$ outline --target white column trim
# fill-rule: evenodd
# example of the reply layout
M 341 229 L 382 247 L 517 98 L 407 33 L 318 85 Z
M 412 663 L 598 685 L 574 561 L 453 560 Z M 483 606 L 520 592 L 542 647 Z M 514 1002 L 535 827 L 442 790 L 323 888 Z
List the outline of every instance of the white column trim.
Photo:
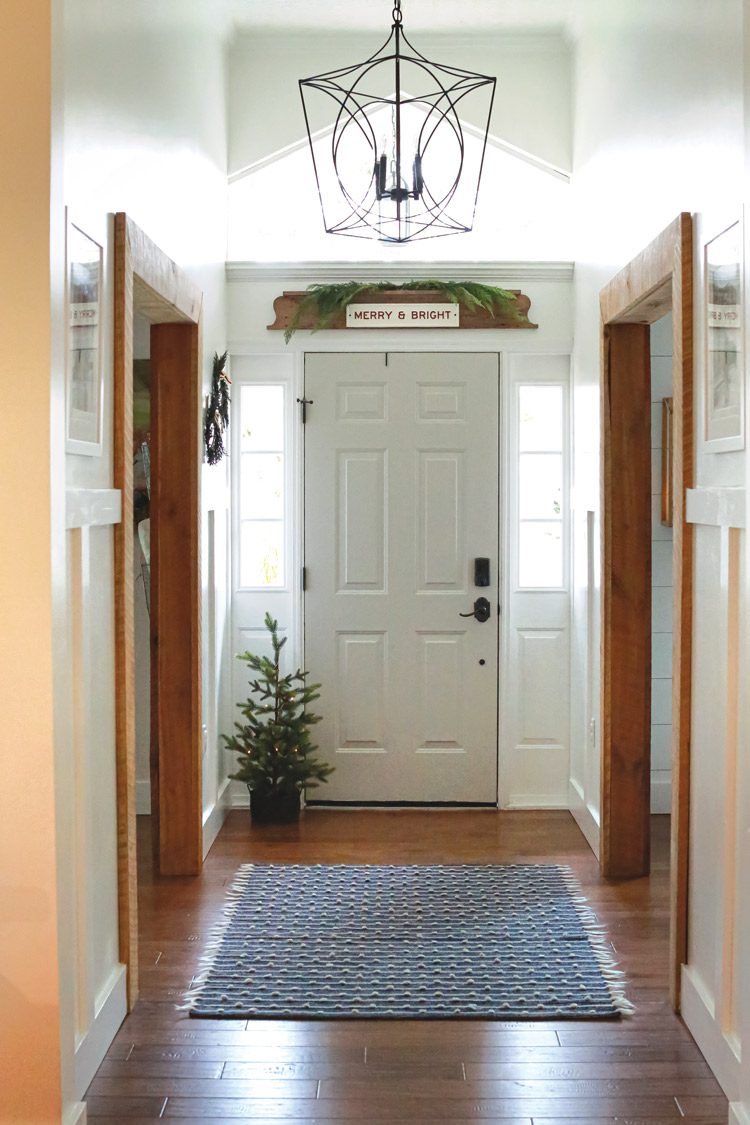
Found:
M 735 1100 L 739 1092 L 740 1070 L 736 1039 L 723 1033 L 717 1021 L 715 998 L 711 995 L 699 973 L 692 966 L 682 965 L 681 1007 L 682 1018 L 699 1047 L 720 1085 L 730 1101 Z
M 82 488 L 78 489 L 66 489 L 66 529 L 69 530 L 88 526 L 106 526 L 120 523 L 122 518 L 122 498 L 120 490 L 112 489 L 95 489 Z
M 203 813 L 203 858 L 205 859 L 214 843 L 232 805 L 230 789 L 232 782 L 230 778 L 226 777 L 220 787 L 215 804 Z
M 95 1075 L 110 1045 L 127 1014 L 126 981 L 126 966 L 118 963 L 113 969 L 108 979 L 96 997 L 94 1021 L 81 1036 L 77 1038 L 75 1058 L 75 1095 L 82 1098 Z
M 688 523 L 710 526 L 746 528 L 746 489 L 741 487 L 702 487 L 686 490 L 686 517 Z

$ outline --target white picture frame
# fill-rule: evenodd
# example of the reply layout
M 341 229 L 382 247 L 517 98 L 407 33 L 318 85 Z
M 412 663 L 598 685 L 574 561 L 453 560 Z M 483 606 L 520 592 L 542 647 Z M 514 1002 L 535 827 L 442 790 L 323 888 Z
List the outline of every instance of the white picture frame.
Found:
M 102 452 L 102 405 L 103 389 L 101 333 L 101 315 L 103 280 L 103 246 L 88 234 L 68 214 L 66 225 L 66 267 L 65 290 L 66 358 L 66 453 L 98 457 Z
M 744 352 L 742 224 L 738 219 L 704 244 L 704 328 L 705 336 L 704 359 L 704 447 L 707 452 L 727 452 L 741 450 L 745 448 L 743 356 Z

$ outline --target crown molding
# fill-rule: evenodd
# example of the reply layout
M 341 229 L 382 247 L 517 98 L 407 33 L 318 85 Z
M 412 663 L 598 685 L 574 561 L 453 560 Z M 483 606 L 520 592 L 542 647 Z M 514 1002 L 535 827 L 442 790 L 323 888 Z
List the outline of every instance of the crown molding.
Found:
M 264 263 L 229 261 L 226 265 L 226 277 L 229 282 L 304 282 L 308 284 L 353 280 L 370 281 L 404 281 L 413 279 L 428 280 L 432 278 L 443 280 L 457 279 L 493 283 L 509 283 L 543 281 L 572 281 L 574 274 L 574 262 L 523 262 L 503 261 L 480 263 L 445 262 L 330 262 Z
M 493 27 L 474 30 L 459 30 L 455 28 L 427 29 L 410 24 L 408 29 L 410 34 L 438 49 L 447 43 L 453 48 L 489 47 L 496 53 L 555 53 L 568 52 L 570 48 L 568 29 L 561 24 L 547 30 L 533 31 L 519 31 L 498 27 Z M 276 44 L 282 39 L 285 52 L 299 52 L 309 57 L 310 44 L 330 46 L 333 36 L 337 47 L 355 49 L 360 46 L 372 49 L 374 37 L 385 38 L 390 28 L 387 21 L 378 27 L 356 29 L 325 28 L 319 25 L 305 28 L 276 25 L 252 26 L 234 21 L 235 40 L 233 46 L 266 49 L 270 43 Z

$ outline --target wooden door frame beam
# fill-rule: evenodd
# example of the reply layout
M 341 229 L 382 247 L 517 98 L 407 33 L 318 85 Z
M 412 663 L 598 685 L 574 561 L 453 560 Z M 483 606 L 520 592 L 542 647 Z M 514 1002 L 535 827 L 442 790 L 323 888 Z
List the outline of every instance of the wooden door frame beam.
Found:
M 138 928 L 137 905 L 134 617 L 133 545 L 133 322 L 136 309 L 155 325 L 181 323 L 199 333 L 203 293 L 144 233 L 125 213 L 116 213 L 114 225 L 114 483 L 122 498 L 122 521 L 115 528 L 115 641 L 119 955 L 128 972 L 128 1003 L 131 1009 L 138 995 Z M 195 480 L 185 501 L 191 508 L 197 559 L 200 553 L 199 442 L 200 427 L 196 416 Z M 185 371 L 186 394 L 197 393 L 199 403 L 202 383 L 198 347 L 190 369 Z M 200 612 L 200 574 L 189 610 L 193 623 Z M 200 628 L 192 629 L 191 644 L 198 669 L 200 665 Z M 200 676 L 192 686 L 200 716 Z M 198 722 L 196 770 L 200 770 L 200 726 Z M 195 803 L 195 787 L 190 788 L 190 802 Z
M 628 761 L 628 747 L 618 746 L 617 731 L 612 729 L 611 693 L 623 658 L 628 637 L 620 638 L 613 629 L 613 595 L 618 589 L 617 556 L 613 552 L 618 531 L 628 533 L 624 522 L 619 529 L 615 490 L 619 485 L 616 468 L 610 462 L 612 432 L 609 411 L 614 386 L 627 378 L 627 367 L 613 351 L 613 340 L 623 340 L 630 326 L 649 325 L 671 310 L 673 315 L 673 436 L 672 465 L 674 504 L 673 543 L 672 801 L 670 923 L 670 986 L 674 1008 L 679 1011 L 681 966 L 687 959 L 687 915 L 689 816 L 693 558 L 693 530 L 686 520 L 686 492 L 694 484 L 693 353 L 693 225 L 690 213 L 681 213 L 659 236 L 610 281 L 600 294 L 601 326 L 602 475 L 601 480 L 602 542 L 602 688 L 601 739 L 602 777 L 601 808 L 601 866 L 606 877 L 634 877 L 648 873 L 648 848 L 628 846 L 626 822 L 614 814 L 622 793 L 635 792 L 630 768 L 643 769 L 643 761 Z M 630 748 L 635 755 L 645 754 L 650 770 L 650 747 Z M 638 801 L 648 800 L 650 786 L 640 786 Z M 642 822 L 651 809 L 639 807 L 637 816 Z M 620 409 L 627 409 L 627 394 L 619 398 Z

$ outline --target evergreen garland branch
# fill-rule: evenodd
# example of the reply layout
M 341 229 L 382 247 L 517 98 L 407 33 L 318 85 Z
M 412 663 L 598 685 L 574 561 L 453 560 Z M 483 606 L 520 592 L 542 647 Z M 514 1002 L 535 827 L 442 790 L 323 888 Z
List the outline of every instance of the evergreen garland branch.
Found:
M 398 284 L 387 282 L 369 282 L 317 283 L 309 286 L 296 308 L 290 324 L 284 331 L 285 343 L 289 342 L 308 315 L 314 319 L 312 332 L 328 328 L 356 297 L 366 292 L 401 291 L 436 291 L 444 294 L 471 311 L 483 309 L 493 316 L 502 313 L 520 321 L 524 319 L 516 307 L 516 294 L 506 289 L 477 282 L 459 281 L 429 280 L 413 280 Z
M 230 401 L 229 388 L 231 381 L 224 370 L 228 356 L 228 350 L 220 356 L 216 352 L 213 359 L 211 389 L 206 404 L 204 423 L 204 440 L 206 459 L 209 465 L 216 465 L 227 452 L 224 439 L 224 435 L 229 423 L 229 409 Z

